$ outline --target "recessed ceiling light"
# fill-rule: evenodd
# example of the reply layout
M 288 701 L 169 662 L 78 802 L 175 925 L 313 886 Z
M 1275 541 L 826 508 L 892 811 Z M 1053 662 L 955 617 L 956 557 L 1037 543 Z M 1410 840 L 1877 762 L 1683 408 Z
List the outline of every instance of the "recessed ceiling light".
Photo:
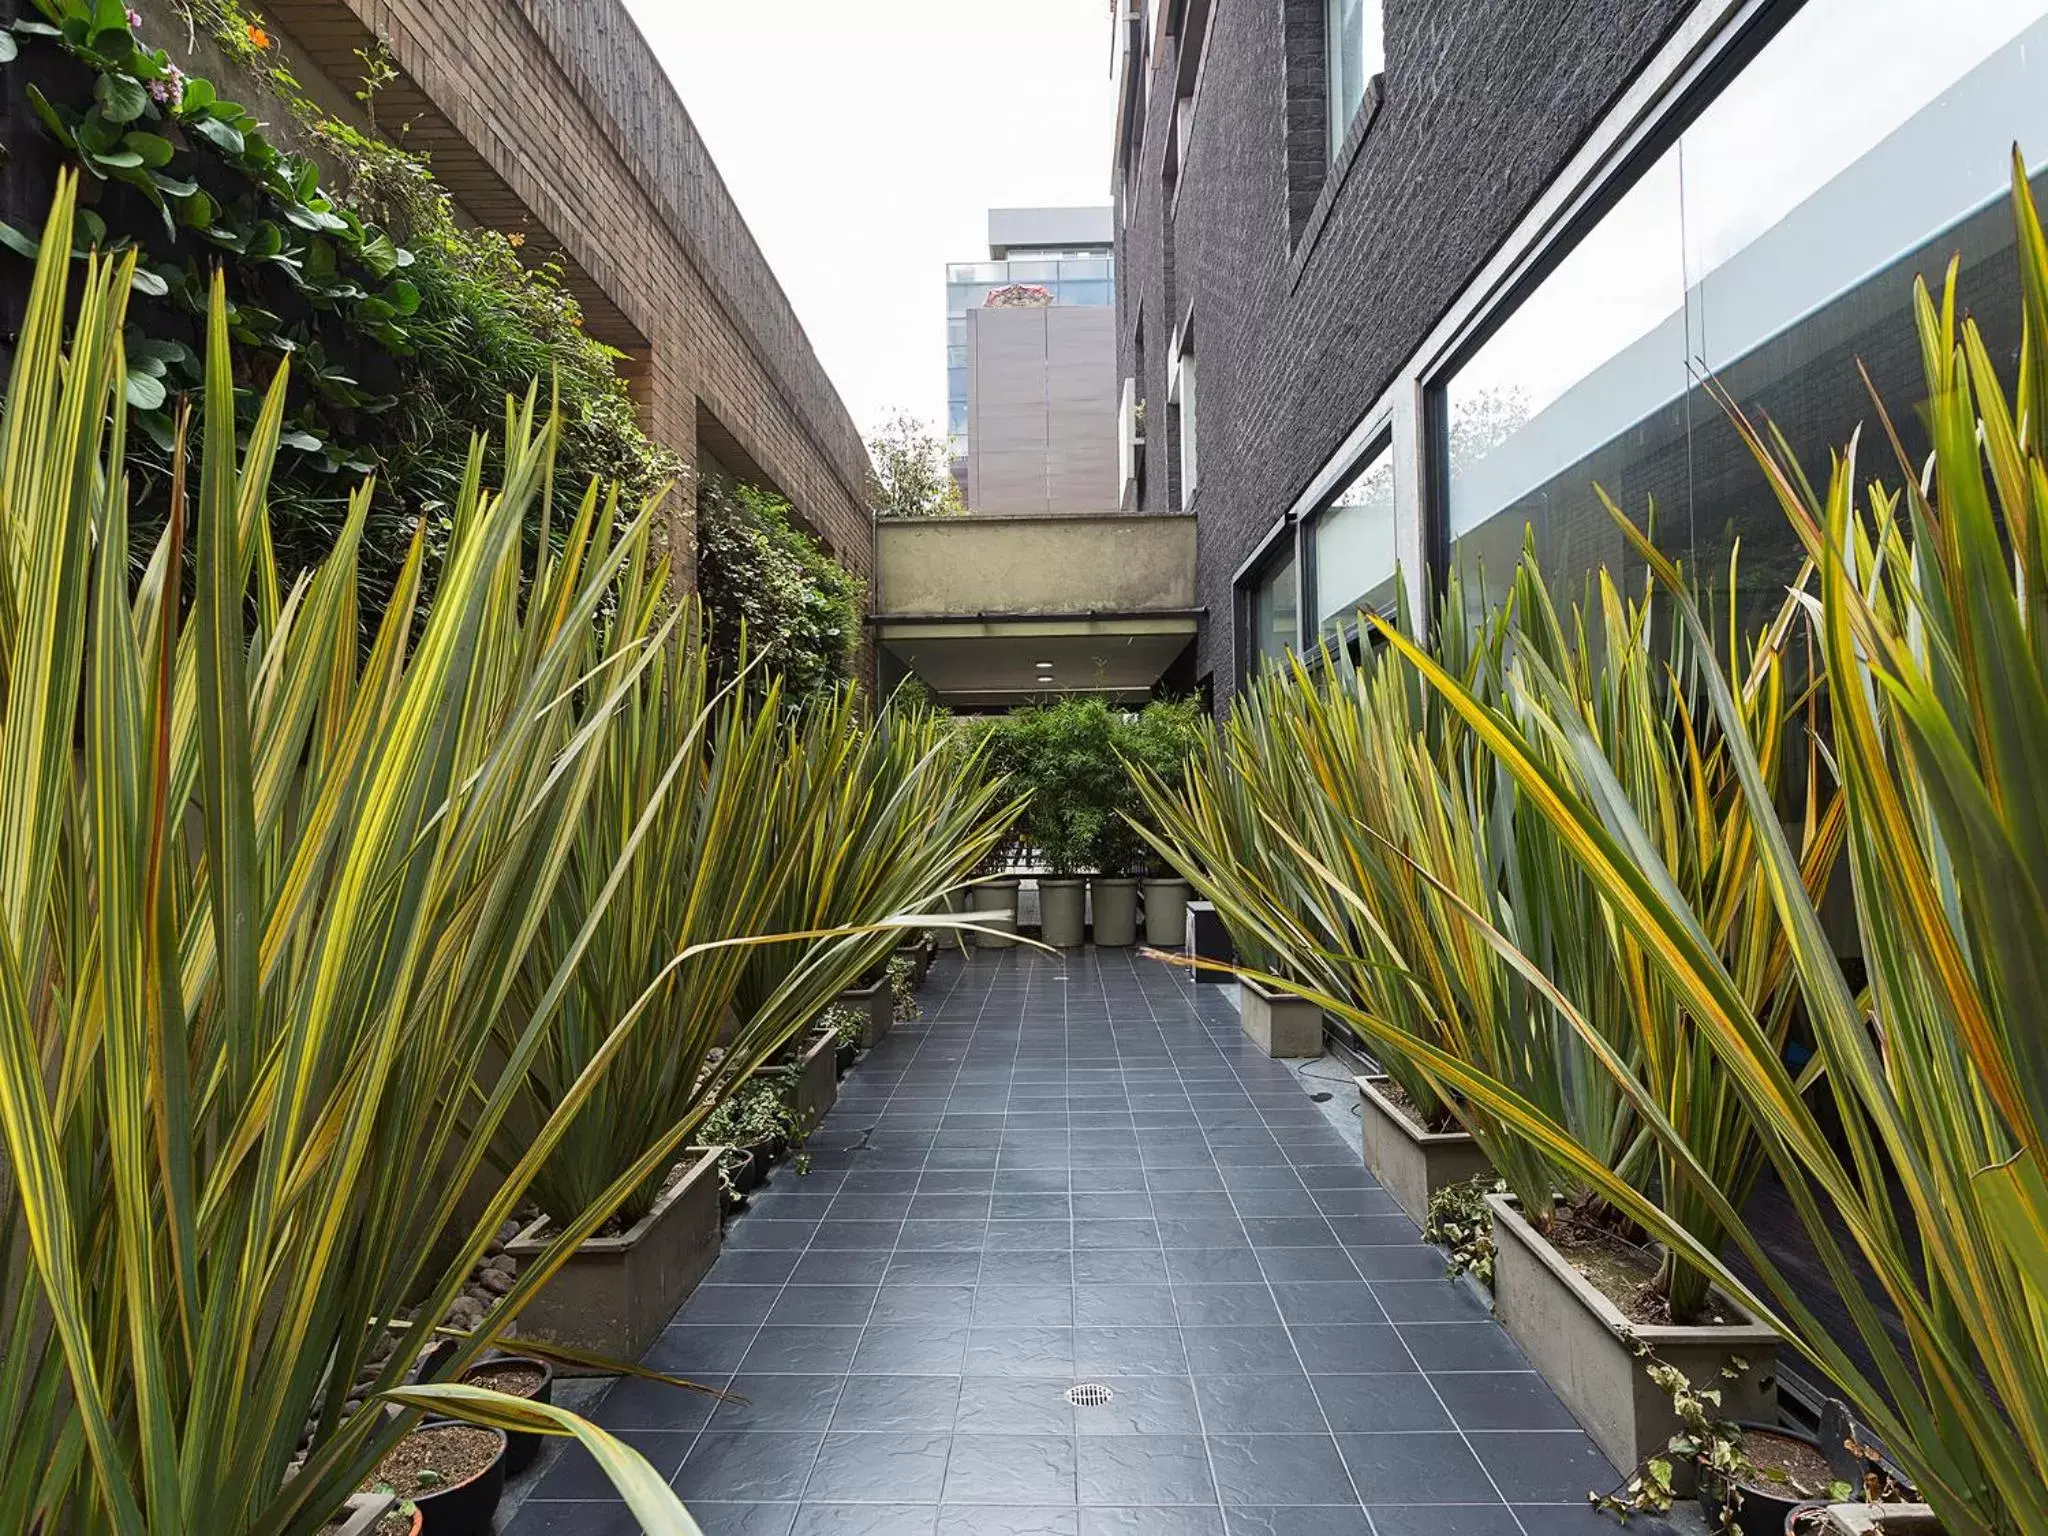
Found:
M 1052 668 L 1053 664 L 1051 661 L 1040 661 L 1034 664 L 1041 670 L 1048 670 Z

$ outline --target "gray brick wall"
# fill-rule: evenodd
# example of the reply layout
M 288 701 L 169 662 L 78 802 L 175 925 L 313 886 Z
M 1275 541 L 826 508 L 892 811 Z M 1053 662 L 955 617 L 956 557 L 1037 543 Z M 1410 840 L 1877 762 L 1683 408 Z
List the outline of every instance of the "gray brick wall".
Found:
M 1301 107 L 1320 98 L 1321 0 L 1215 0 L 1199 107 L 1173 210 L 1162 207 L 1161 182 L 1177 61 L 1171 41 L 1153 60 L 1148 79 L 1148 128 L 1117 250 L 1120 376 L 1133 371 L 1133 326 L 1142 307 L 1146 346 L 1141 388 L 1151 423 L 1164 423 L 1169 332 L 1193 305 L 1200 355 L 1199 594 L 1209 613 L 1197 669 L 1212 674 L 1219 699 L 1231 689 L 1232 574 L 1335 450 L 1468 281 L 1690 4 L 1690 0 L 1386 0 L 1384 101 L 1351 155 L 1340 157 L 1341 185 L 1321 221 L 1307 219 L 1321 193 L 1321 117 Z M 1148 433 L 1148 503 L 1166 506 L 1176 451 L 1169 430 Z M 1306 225 L 1310 249 L 1296 269 L 1296 232 Z

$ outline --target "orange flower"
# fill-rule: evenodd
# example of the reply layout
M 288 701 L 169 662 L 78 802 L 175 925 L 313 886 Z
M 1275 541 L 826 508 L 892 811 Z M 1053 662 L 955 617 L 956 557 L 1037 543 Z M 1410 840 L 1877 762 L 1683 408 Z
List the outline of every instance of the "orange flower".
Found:
M 271 39 L 268 33 L 259 26 L 252 24 L 246 28 L 246 35 L 251 45 L 260 50 L 268 49 L 271 45 Z
M 523 247 L 527 241 L 523 233 L 514 231 L 508 234 L 507 238 L 510 245 L 515 248 Z

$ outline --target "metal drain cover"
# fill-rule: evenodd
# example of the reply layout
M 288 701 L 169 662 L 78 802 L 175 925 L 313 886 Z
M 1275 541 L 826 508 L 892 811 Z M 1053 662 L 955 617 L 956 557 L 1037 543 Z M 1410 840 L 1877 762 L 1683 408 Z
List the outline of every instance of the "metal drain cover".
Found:
M 1065 1394 L 1067 1401 L 1076 1407 L 1093 1407 L 1107 1405 L 1113 1398 L 1112 1390 L 1108 1386 L 1095 1383 L 1083 1383 L 1069 1388 Z

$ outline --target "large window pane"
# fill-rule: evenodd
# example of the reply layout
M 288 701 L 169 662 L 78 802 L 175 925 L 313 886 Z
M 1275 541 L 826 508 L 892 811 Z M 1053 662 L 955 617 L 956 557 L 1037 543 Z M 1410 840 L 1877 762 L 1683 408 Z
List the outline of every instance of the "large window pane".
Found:
M 1706 580 L 1720 579 L 1739 538 L 1745 618 L 1752 625 L 1777 604 L 1800 563 L 1798 548 L 1749 455 L 1700 381 L 1710 373 L 1753 417 L 1769 416 L 1815 479 L 1825 480 L 1830 454 L 1874 414 L 1856 366 L 1867 366 L 1914 452 L 1920 389 L 1910 290 L 1916 273 L 1936 284 L 1951 255 L 1962 256 L 1961 298 L 2008 371 L 2017 358 L 2016 279 L 2005 190 L 2011 142 L 2048 158 L 2048 0 L 1809 0 L 1452 377 L 1441 398 L 1450 473 L 1444 505 L 1454 554 L 1472 591 L 1498 592 L 1530 528 L 1548 576 L 1572 590 L 1598 565 L 1625 570 L 1624 550 L 1594 492 L 1596 483 Z M 1854 81 L 1853 90 L 1814 90 L 1821 78 Z
M 1298 646 L 1298 606 L 1296 564 L 1291 551 L 1270 565 L 1250 592 L 1251 633 L 1247 650 L 1253 676 L 1283 659 Z
M 1395 518 L 1393 453 L 1390 448 L 1380 451 L 1311 525 L 1315 606 L 1319 631 L 1328 634 L 1352 623 L 1360 610 L 1379 611 L 1393 606 L 1398 552 Z

